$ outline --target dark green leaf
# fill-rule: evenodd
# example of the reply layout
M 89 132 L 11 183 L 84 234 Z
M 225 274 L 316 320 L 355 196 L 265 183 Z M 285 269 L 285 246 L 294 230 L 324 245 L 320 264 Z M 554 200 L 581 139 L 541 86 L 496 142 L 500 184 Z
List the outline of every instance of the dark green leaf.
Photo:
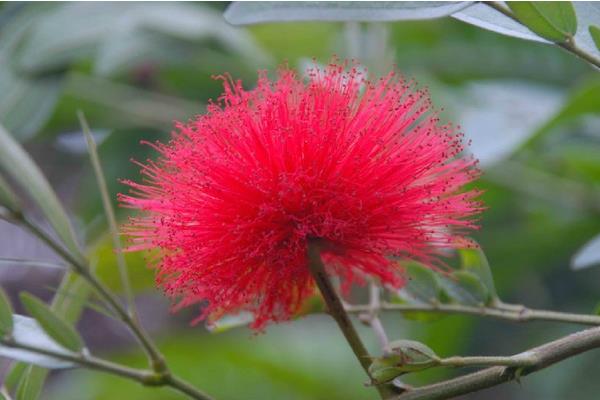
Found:
M 16 181 L 32 198 L 43 212 L 46 217 L 56 232 L 70 252 L 79 259 L 84 259 L 82 255 L 70 222 L 66 213 L 55 193 L 39 168 L 23 149 L 1 125 L 0 127 L 0 167 Z
M 321 2 L 301 1 L 293 2 L 235 2 L 229 6 L 224 15 L 226 20 L 232 24 L 239 25 L 252 24 L 268 22 L 293 21 L 389 21 L 430 19 L 444 17 L 470 6 L 473 2 L 453 2 L 431 1 L 416 2 L 412 1 L 400 2 L 353 2 L 343 1 L 339 2 L 325 1 Z
M 460 271 L 455 271 L 447 277 L 439 276 L 441 285 L 450 300 L 459 304 L 474 306 L 481 306 L 487 304 L 490 298 L 488 289 L 487 289 L 478 276 L 471 272 L 462 270 Z
M 42 301 L 28 293 L 21 293 L 20 296 L 22 303 L 25 308 L 38 322 L 42 327 L 46 333 L 58 343 L 68 349 L 74 352 L 80 352 L 84 347 L 83 341 L 75 329 L 52 311 L 48 305 Z
M 20 211 L 19 203 L 15 195 L 10 187 L 6 181 L 0 176 L 0 205 L 5 207 L 12 212 Z
M 410 303 L 426 303 L 431 304 L 437 302 L 439 296 L 440 288 L 438 281 L 435 276 L 435 273 L 429 268 L 419 263 L 411 261 L 404 265 L 405 270 L 407 277 L 407 284 L 399 291 L 398 296 Z
M 14 392 L 18 386 L 18 385 L 21 380 L 27 369 L 28 364 L 24 362 L 17 362 L 12 365 L 10 370 L 7 374 L 4 379 L 3 388 L 8 392 Z
M 577 18 L 572 3 L 568 2 L 556 1 L 558 2 L 507 2 L 507 4 L 519 20 L 532 31 L 544 38 L 556 42 L 562 42 L 566 41 L 574 36 L 577 30 Z
M 0 287 L 0 336 L 12 335 L 14 325 L 13 320 L 13 310 L 7 295 Z
M 497 299 L 497 294 L 491 269 L 486 256 L 481 247 L 477 246 L 476 248 L 465 248 L 458 251 L 460 256 L 462 269 L 474 273 L 486 287 L 492 300 Z
M 600 27 L 592 25 L 590 25 L 588 29 L 591 36 L 598 50 L 600 50 Z

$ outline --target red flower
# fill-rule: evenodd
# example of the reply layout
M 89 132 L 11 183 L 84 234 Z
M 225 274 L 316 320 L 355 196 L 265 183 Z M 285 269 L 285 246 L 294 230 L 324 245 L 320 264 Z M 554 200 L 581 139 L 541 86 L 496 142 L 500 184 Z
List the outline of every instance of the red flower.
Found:
M 159 248 L 159 280 L 168 294 L 179 299 L 180 306 L 205 301 L 209 302 L 200 317 L 217 318 L 228 312 L 248 311 L 254 314 L 254 328 L 263 327 L 267 322 L 289 319 L 314 289 L 305 254 L 308 238 L 319 238 L 328 245 L 322 256 L 331 274 L 339 276 L 347 287 L 369 275 L 394 288 L 403 284 L 402 270 L 391 258 L 396 256 L 413 258 L 432 263 L 441 249 L 465 244 L 462 233 L 475 225 L 468 218 L 482 209 L 474 199 L 476 191 L 459 192 L 460 187 L 476 178 L 475 160 L 462 157 L 462 136 L 451 126 L 441 125 L 425 91 L 415 90 L 414 84 L 403 80 L 393 72 L 375 82 L 365 81 L 356 69 L 346 72 L 344 66 L 331 64 L 324 70 L 313 69 L 306 80 L 284 67 L 272 83 L 263 72 L 255 89 L 246 91 L 239 82 L 224 76 L 224 93 L 217 104 L 210 103 L 207 114 L 185 124 L 179 123 L 168 144 L 154 144 L 160 154 L 159 161 L 141 164 L 144 183 L 127 182 L 133 194 L 119 196 L 123 204 L 144 211 L 140 217 L 132 218 L 126 232 L 133 242 L 130 249 Z

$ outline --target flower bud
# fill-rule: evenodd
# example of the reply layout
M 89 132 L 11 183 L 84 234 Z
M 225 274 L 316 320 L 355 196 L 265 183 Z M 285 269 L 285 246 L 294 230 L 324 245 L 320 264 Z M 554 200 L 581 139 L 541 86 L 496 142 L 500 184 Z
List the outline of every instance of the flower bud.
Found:
M 375 384 L 391 382 L 396 377 L 405 373 L 414 372 L 434 367 L 440 364 L 440 359 L 432 349 L 422 343 L 410 340 L 399 340 L 391 342 L 386 348 L 384 357 L 375 358 L 369 369 L 372 378 Z

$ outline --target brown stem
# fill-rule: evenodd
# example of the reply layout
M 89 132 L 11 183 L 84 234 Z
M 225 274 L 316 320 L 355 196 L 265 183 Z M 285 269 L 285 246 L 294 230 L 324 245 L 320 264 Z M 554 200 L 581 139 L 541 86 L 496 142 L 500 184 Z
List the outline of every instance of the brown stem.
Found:
M 369 368 L 371 364 L 371 358 L 354 327 L 342 303 L 328 277 L 321 259 L 319 242 L 316 240 L 310 240 L 307 247 L 308 266 L 315 281 L 327 305 L 330 315 L 334 318 L 359 362 L 366 373 L 370 378 Z M 386 386 L 381 385 L 376 387 L 382 399 L 386 399 L 393 395 L 391 388 Z
M 546 321 L 570 323 L 595 326 L 600 325 L 600 316 L 595 315 L 579 314 L 535 309 L 531 309 L 521 305 L 509 305 L 505 304 L 501 307 L 482 307 L 457 304 L 396 304 L 384 303 L 380 306 L 382 311 L 412 312 L 439 313 L 440 314 L 459 314 L 472 315 L 484 317 L 489 317 L 517 322 L 542 321 Z M 349 313 L 362 313 L 371 311 L 370 305 L 348 305 L 345 310 Z
M 494 367 L 485 369 L 481 371 L 465 375 L 457 378 L 410 390 L 398 396 L 393 400 L 436 400 L 447 399 L 488 388 L 504 383 L 543 369 L 572 356 L 600 347 L 600 326 L 572 334 L 529 350 L 520 354 L 526 354 L 534 361 L 529 366 L 520 368 L 508 367 Z

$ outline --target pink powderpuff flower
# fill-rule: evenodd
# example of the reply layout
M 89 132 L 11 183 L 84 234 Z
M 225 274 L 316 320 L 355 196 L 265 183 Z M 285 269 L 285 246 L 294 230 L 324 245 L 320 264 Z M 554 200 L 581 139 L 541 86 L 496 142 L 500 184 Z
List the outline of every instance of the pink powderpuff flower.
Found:
M 316 288 L 307 265 L 306 247 L 310 237 L 326 244 L 321 256 L 330 274 L 340 278 L 345 288 L 371 277 L 392 288 L 401 288 L 404 278 L 396 257 L 413 258 L 435 266 L 442 250 L 466 245 L 465 233 L 476 225 L 471 217 L 482 210 L 475 190 L 461 191 L 461 187 L 477 177 L 476 161 L 463 155 L 462 135 L 452 125 L 441 125 L 427 93 L 392 72 L 376 81 L 367 81 L 358 69 L 332 63 L 323 69 L 313 68 L 305 80 L 285 66 L 279 69 L 277 79 L 270 81 L 265 72 L 260 73 L 256 88 L 248 90 L 228 76 L 222 77 L 225 91 L 216 103 L 209 103 L 207 114 L 177 125 L 168 144 L 151 144 L 160 154 L 158 160 L 141 164 L 142 183 L 127 181 L 131 194 L 119 196 L 123 205 L 142 211 L 124 229 L 131 242 L 130 250 L 157 249 L 158 283 L 182 306 L 203 302 L 204 307 L 199 319 L 215 320 L 228 313 L 249 312 L 254 316 L 253 328 L 261 329 L 270 321 L 289 320 Z

